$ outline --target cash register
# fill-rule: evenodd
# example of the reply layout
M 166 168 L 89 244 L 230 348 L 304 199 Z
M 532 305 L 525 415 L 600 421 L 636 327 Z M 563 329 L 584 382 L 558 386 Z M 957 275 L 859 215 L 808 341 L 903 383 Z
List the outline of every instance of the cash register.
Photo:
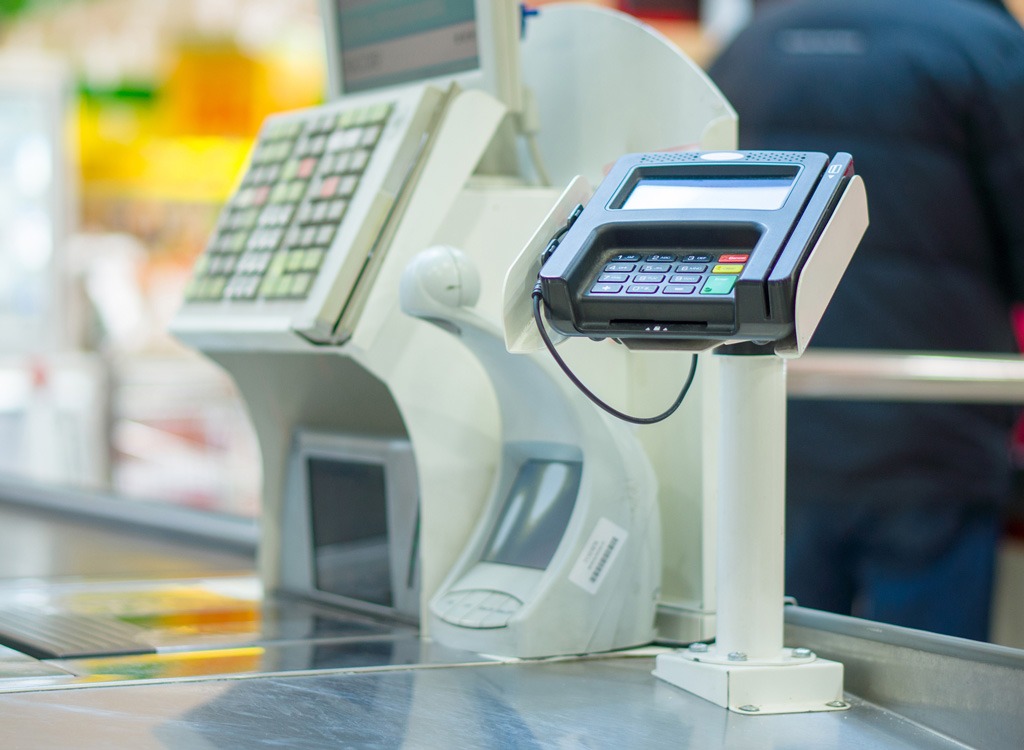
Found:
M 508 147 L 507 133 L 522 100 L 518 61 L 520 8 L 514 2 L 475 0 L 402 8 L 391 2 L 321 1 L 327 42 L 330 101 L 319 107 L 273 115 L 263 124 L 247 168 L 198 262 L 172 329 L 179 339 L 198 348 L 229 371 L 247 400 L 260 441 L 264 476 L 261 577 L 268 588 L 414 623 L 419 621 L 421 504 L 425 456 L 414 456 L 409 426 L 384 380 L 386 338 L 377 337 L 394 294 L 381 270 L 437 231 L 456 196 L 487 155 Z

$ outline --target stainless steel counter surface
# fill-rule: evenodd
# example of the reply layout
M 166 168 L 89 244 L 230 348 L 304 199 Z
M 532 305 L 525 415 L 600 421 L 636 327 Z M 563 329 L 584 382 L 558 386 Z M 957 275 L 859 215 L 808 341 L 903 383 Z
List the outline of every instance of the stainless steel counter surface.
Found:
M 556 748 L 560 750 L 650 748 L 740 748 L 878 750 L 965 747 L 898 716 L 856 699 L 848 712 L 750 717 L 731 713 L 652 678 L 652 658 L 613 659 L 392 670 L 357 673 L 239 679 L 0 695 L 0 746 L 7 748 L 133 748 L 347 748 Z
M 0 502 L 0 605 L 131 616 L 150 629 L 156 653 L 38 661 L 0 647 L 0 750 L 146 748 L 517 748 L 571 750 L 644 748 L 870 750 L 964 748 L 1019 750 L 1024 746 L 1024 653 L 790 607 L 787 611 L 787 644 L 805 646 L 846 664 L 848 711 L 813 714 L 751 716 L 732 713 L 653 678 L 651 651 L 596 658 L 507 663 L 440 648 L 398 623 L 354 632 L 322 619 L 318 605 L 293 603 L 283 606 L 231 586 L 233 575 L 252 573 L 244 544 L 223 551 L 212 539 L 202 544 L 184 530 L 178 538 L 162 538 L 148 531 L 28 509 L 6 508 Z M 252 611 L 244 627 L 215 627 L 193 611 L 194 586 L 181 587 L 166 577 L 211 575 L 214 593 L 224 587 L 243 603 L 231 611 Z M 149 618 L 152 601 L 162 603 L 160 612 L 182 610 L 193 619 Z M 129 577 L 145 579 L 163 598 L 134 593 Z

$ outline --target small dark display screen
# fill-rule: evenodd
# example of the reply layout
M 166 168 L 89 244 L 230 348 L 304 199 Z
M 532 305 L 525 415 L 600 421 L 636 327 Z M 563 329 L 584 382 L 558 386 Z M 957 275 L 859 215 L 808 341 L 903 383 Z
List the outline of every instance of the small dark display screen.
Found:
M 505 500 L 496 525 L 485 547 L 481 561 L 540 569 L 545 569 L 553 556 L 567 528 L 579 490 L 583 463 L 572 461 L 551 461 L 531 459 L 524 462 L 520 468 Z
M 678 178 L 658 177 L 642 179 L 636 184 L 621 207 L 626 210 L 651 209 L 730 209 L 777 210 L 784 205 L 793 184 L 793 177 L 694 177 Z
M 310 457 L 307 461 L 315 567 L 315 587 L 321 591 L 385 606 L 393 605 L 388 534 L 385 469 L 382 465 Z

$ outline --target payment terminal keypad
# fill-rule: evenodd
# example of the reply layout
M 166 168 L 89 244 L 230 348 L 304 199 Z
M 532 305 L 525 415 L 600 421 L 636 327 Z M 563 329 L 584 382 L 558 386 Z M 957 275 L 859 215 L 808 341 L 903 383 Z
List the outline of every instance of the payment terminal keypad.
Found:
M 486 589 L 473 589 L 450 592 L 444 595 L 434 606 L 435 613 L 447 622 L 464 627 L 483 628 L 494 628 L 505 627 L 522 606 L 522 602 L 514 596 L 503 592 Z
M 587 296 L 619 298 L 658 297 L 719 296 L 730 294 L 750 254 L 709 250 L 705 251 L 687 251 L 676 254 L 648 254 L 632 253 L 615 255 L 606 262 L 588 291 Z
M 242 182 L 222 212 L 218 225 L 197 265 L 184 297 L 191 302 L 304 300 L 312 286 L 394 107 L 388 102 L 326 113 L 320 108 L 268 123 L 260 134 Z

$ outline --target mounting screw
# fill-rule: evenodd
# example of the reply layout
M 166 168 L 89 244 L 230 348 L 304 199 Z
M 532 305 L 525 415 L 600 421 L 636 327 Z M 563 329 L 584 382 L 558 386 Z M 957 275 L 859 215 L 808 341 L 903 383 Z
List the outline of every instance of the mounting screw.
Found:
M 840 700 L 835 700 L 837 701 L 832 701 L 825 704 L 827 706 L 831 708 L 847 708 L 849 704 L 844 701 Z
M 729 661 L 733 661 L 742 662 L 747 660 L 747 654 L 742 652 L 735 651 L 729 653 L 727 657 Z
M 738 710 L 747 713 L 753 713 L 761 711 L 758 706 L 748 704 L 746 705 L 740 706 Z
M 708 644 L 700 642 L 696 642 L 689 645 L 688 649 L 692 652 L 697 653 L 707 653 L 709 649 Z
M 809 658 L 813 656 L 813 652 L 809 649 L 804 647 L 793 648 L 792 653 L 793 657 L 802 659 Z

